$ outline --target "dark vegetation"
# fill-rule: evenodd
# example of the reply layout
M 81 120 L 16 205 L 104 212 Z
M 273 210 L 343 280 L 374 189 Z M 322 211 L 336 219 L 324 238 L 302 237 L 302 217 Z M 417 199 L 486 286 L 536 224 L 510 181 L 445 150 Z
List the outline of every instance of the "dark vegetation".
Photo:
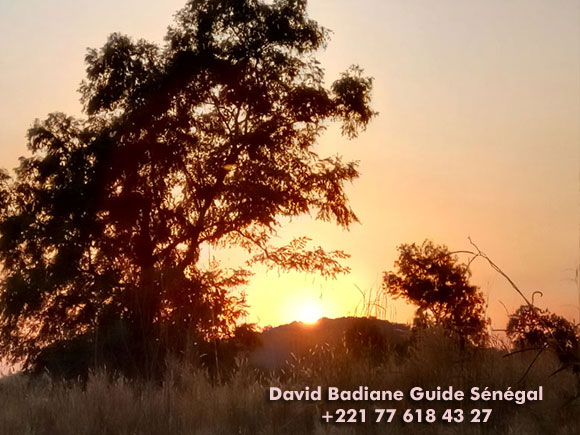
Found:
M 402 297 L 417 307 L 414 323 L 414 331 L 432 327 L 441 328 L 449 338 L 457 339 L 461 349 L 465 349 L 466 344 L 478 347 L 490 346 L 489 320 L 486 316 L 486 305 L 483 295 L 476 286 L 469 283 L 471 273 L 469 267 L 474 260 L 480 257 L 486 260 L 490 266 L 503 276 L 522 297 L 526 303 L 510 316 L 505 332 L 515 350 L 507 356 L 519 353 L 536 351 L 534 357 L 522 375 L 521 382 L 545 351 L 561 363 L 552 376 L 562 371 L 569 371 L 575 379 L 576 393 L 573 400 L 580 398 L 580 327 L 560 316 L 539 308 L 533 304 L 506 274 L 484 253 L 471 241 L 476 251 L 462 251 L 452 252 L 444 245 L 438 246 L 427 240 L 420 246 L 413 244 L 404 244 L 398 248 L 400 255 L 395 264 L 396 272 L 384 272 L 383 285 L 387 293 L 395 298 Z M 457 253 L 467 254 L 471 256 L 467 263 L 460 263 Z
M 289 361 L 315 354 L 320 355 L 331 350 L 341 349 L 345 352 L 357 357 L 374 359 L 378 362 L 386 360 L 394 352 L 400 352 L 407 348 L 410 337 L 410 328 L 404 325 L 396 324 L 375 318 L 351 317 L 336 319 L 321 318 L 314 324 L 305 324 L 297 322 L 272 328 L 266 328 L 259 336 L 259 345 L 249 353 L 248 363 L 253 366 L 273 370 L 285 369 Z
M 419 327 L 439 326 L 460 339 L 463 346 L 466 341 L 476 345 L 485 344 L 488 338 L 488 320 L 485 315 L 486 305 L 483 295 L 476 286 L 469 283 L 471 274 L 468 265 L 459 262 L 457 256 L 452 254 L 446 246 L 438 246 L 427 240 L 420 246 L 413 244 L 399 246 L 399 259 L 395 262 L 396 272 L 384 272 L 383 284 L 388 294 L 396 298 L 401 297 L 416 306 L 415 325 Z
M 68 362 L 75 355 L 83 369 L 105 367 L 132 377 L 160 377 L 167 354 L 184 355 L 193 342 L 216 347 L 216 342 L 232 340 L 237 322 L 246 309 L 243 293 L 253 263 L 332 276 L 349 270 L 339 262 L 347 254 L 307 248 L 307 239 L 301 237 L 282 247 L 269 244 L 283 218 L 307 214 L 346 228 L 356 219 L 343 190 L 344 184 L 359 176 L 354 162 L 318 155 L 313 146 L 328 120 L 341 121 L 344 134 L 352 139 L 375 115 L 369 106 L 372 81 L 357 67 L 350 68 L 327 89 L 315 53 L 327 43 L 328 31 L 306 16 L 306 1 L 280 0 L 269 5 L 257 0 L 192 0 L 178 12 L 162 46 L 113 33 L 102 48 L 88 50 L 86 76 L 80 90 L 86 116 L 81 120 L 57 112 L 34 124 L 27 135 L 31 157 L 23 158 L 13 177 L 0 173 L 0 260 L 3 270 L 0 292 L 0 344 L 13 362 L 22 362 L 27 369 L 42 370 L 61 358 L 63 374 L 78 375 Z M 203 248 L 241 248 L 248 251 L 248 264 L 232 269 L 200 261 Z
M 257 370 L 240 358 L 226 382 L 215 383 L 206 371 L 174 360 L 168 360 L 164 380 L 160 383 L 128 381 L 99 372 L 90 375 L 86 384 L 55 382 L 42 377 L 34 381 L 16 376 L 0 380 L 0 433 L 7 435 L 34 434 L 90 435 L 111 434 L 159 435 L 164 434 L 347 434 L 362 433 L 425 434 L 538 434 L 571 435 L 580 431 L 580 402 L 571 400 L 577 394 L 572 371 L 563 371 L 551 376 L 560 364 L 553 353 L 546 352 L 520 382 L 522 376 L 534 358 L 534 353 L 523 352 L 506 357 L 507 349 L 501 346 L 460 349 L 458 342 L 443 329 L 431 327 L 408 336 L 400 350 L 387 343 L 379 361 L 376 357 L 374 340 L 362 340 L 360 347 L 341 339 L 331 345 L 320 345 L 290 357 L 281 369 L 274 371 Z M 399 418 L 390 424 L 325 424 L 320 416 L 326 411 L 338 408 L 366 408 L 370 414 L 373 408 L 395 407 L 400 414 L 407 408 L 434 408 L 440 416 L 451 404 L 443 402 L 346 402 L 342 403 L 316 402 L 269 402 L 266 393 L 270 385 L 286 389 L 301 389 L 318 385 L 354 389 L 362 385 L 375 389 L 398 389 L 407 392 L 414 387 L 434 388 L 448 385 L 467 391 L 474 386 L 505 390 L 532 389 L 543 386 L 545 400 L 521 405 L 504 402 L 453 403 L 468 413 L 471 408 L 494 408 L 490 421 L 484 424 L 463 423 L 405 424 Z M 361 323 L 349 332 L 364 337 Z M 374 338 L 376 331 L 371 318 L 369 335 Z
M 506 333 L 516 348 L 516 352 L 536 351 L 536 360 L 546 351 L 555 355 L 561 364 L 553 374 L 566 370 L 571 372 L 575 375 L 577 390 L 576 398 L 580 397 L 580 327 L 560 316 L 532 305 L 523 305 L 511 316 L 507 326 Z

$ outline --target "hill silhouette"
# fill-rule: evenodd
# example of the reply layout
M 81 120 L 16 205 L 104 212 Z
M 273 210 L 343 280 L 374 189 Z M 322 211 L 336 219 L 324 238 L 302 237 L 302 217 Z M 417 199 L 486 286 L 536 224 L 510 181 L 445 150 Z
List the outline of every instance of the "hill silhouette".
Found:
M 350 347 L 358 348 L 365 347 L 371 350 L 381 351 L 398 345 L 406 341 L 410 335 L 410 330 L 408 326 L 374 318 L 345 317 L 333 319 L 322 318 L 313 324 L 306 324 L 302 322 L 296 322 L 266 329 L 259 335 L 260 346 L 252 351 L 248 357 L 249 364 L 268 369 L 279 369 L 284 367 L 287 361 L 305 354 L 317 346 L 328 345 L 332 347 L 344 344 Z

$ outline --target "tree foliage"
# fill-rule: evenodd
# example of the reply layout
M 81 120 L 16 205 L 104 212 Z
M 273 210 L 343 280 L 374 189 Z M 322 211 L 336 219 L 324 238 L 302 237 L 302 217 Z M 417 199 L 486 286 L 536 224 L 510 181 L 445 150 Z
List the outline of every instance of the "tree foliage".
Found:
M 388 293 L 396 298 L 400 297 L 417 306 L 414 323 L 419 326 L 440 326 L 462 339 L 478 345 L 486 341 L 488 321 L 485 314 L 486 303 L 482 294 L 477 287 L 468 283 L 471 275 L 468 265 L 460 263 L 456 255 L 452 254 L 446 246 L 434 244 L 430 241 L 426 241 L 420 246 L 413 244 L 404 244 L 398 247 L 399 256 L 395 263 L 396 272 L 385 272 L 383 276 L 383 285 Z
M 550 346 L 555 350 L 557 354 L 578 353 L 580 343 L 580 339 L 576 326 L 564 318 L 547 310 L 543 310 L 534 306 L 526 305 L 522 305 L 514 314 L 510 315 L 509 321 L 506 330 L 507 335 L 518 348 L 537 347 Z
M 12 181 L 2 172 L 0 180 L 0 258 L 4 271 L 0 292 L 0 341 L 14 359 L 24 359 L 29 366 L 43 349 L 60 341 L 88 337 L 95 350 L 124 348 L 143 369 L 188 331 L 206 338 L 229 334 L 244 309 L 243 299 L 231 291 L 247 284 L 250 273 L 246 268 L 228 270 L 215 263 L 202 267 L 199 255 L 204 246 L 245 248 L 251 259 L 286 269 L 315 270 L 331 276 L 346 270 L 339 262 L 345 253 L 306 248 L 306 239 L 298 239 L 286 247 L 273 247 L 270 243 L 283 218 L 307 214 L 346 228 L 356 219 L 344 191 L 344 185 L 358 176 L 356 165 L 337 156 L 320 156 L 313 148 L 328 120 L 342 121 L 343 134 L 354 138 L 375 114 L 369 106 L 372 81 L 354 66 L 326 88 L 324 72 L 314 56 L 327 42 L 328 32 L 306 16 L 306 0 L 278 0 L 268 5 L 256 0 L 192 0 L 177 14 L 162 46 L 113 33 L 102 48 L 88 50 L 86 76 L 80 89 L 86 117 L 80 120 L 57 112 L 34 124 L 27 136 L 32 157 L 22 158 Z
M 532 365 L 543 351 L 549 350 L 560 360 L 561 366 L 555 373 L 564 370 L 570 370 L 577 380 L 577 396 L 580 395 L 580 332 L 577 326 L 564 318 L 545 309 L 543 310 L 531 304 L 521 306 L 515 313 L 510 316 L 506 332 L 508 337 L 516 347 L 516 352 L 528 350 L 539 350 L 536 358 L 532 361 Z

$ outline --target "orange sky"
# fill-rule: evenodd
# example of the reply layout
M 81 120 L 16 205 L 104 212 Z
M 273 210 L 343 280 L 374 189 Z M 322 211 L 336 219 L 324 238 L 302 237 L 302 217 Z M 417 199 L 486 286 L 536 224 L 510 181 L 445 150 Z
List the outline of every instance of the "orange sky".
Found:
M 252 310 L 248 320 L 273 325 L 290 321 L 300 315 L 300 305 L 317 304 L 321 314 L 332 317 L 356 313 L 361 291 L 378 291 L 382 271 L 392 268 L 397 245 L 430 239 L 454 249 L 469 249 L 468 235 L 528 294 L 539 289 L 545 294 L 538 304 L 577 321 L 579 308 L 576 274 L 579 248 L 580 44 L 580 3 L 575 0 L 499 0 L 477 1 L 379 0 L 312 0 L 309 7 L 310 15 L 334 32 L 327 51 L 319 55 L 330 82 L 352 63 L 359 63 L 374 79 L 374 108 L 381 113 L 363 135 L 351 142 L 341 137 L 333 126 L 321 140 L 318 151 L 360 161 L 361 177 L 347 188 L 353 207 L 362 222 L 348 232 L 303 218 L 288 224 L 280 239 L 306 234 L 323 247 L 349 251 L 352 273 L 335 281 L 294 274 L 258 273 L 247 293 Z M 43 118 L 52 110 L 80 114 L 77 89 L 83 77 L 85 47 L 100 47 L 110 32 L 118 31 L 160 42 L 174 12 L 184 4 L 183 0 L 102 0 L 16 1 L 0 0 L 0 98 L 0 167 L 13 168 L 26 152 L 24 134 L 35 118 Z M 511 312 L 521 304 L 515 292 L 483 262 L 475 263 L 473 280 L 487 295 L 494 328 L 504 328 L 506 318 L 502 302 Z M 385 314 L 388 320 L 407 322 L 413 310 L 399 302 L 389 301 Z

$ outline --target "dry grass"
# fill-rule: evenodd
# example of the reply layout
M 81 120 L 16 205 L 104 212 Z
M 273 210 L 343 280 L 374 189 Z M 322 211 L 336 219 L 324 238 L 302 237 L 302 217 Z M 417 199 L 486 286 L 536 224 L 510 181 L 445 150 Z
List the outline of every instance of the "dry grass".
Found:
M 0 383 L 0 433 L 5 435 L 42 434 L 100 435 L 109 434 L 277 434 L 387 433 L 430 434 L 580 434 L 580 399 L 567 404 L 577 393 L 573 373 L 564 372 L 549 376 L 557 367 L 557 362 L 547 355 L 539 360 L 519 387 L 516 383 L 525 371 L 534 355 L 524 354 L 503 358 L 503 352 L 493 349 L 461 352 L 450 342 L 437 333 L 427 333 L 404 355 L 394 353 L 385 362 L 378 364 L 369 359 L 355 357 L 345 350 L 321 347 L 302 357 L 295 359 L 283 373 L 274 374 L 260 373 L 242 364 L 230 382 L 215 387 L 201 370 L 188 368 L 175 363 L 169 364 L 166 379 L 162 384 L 137 384 L 121 379 L 112 380 L 101 373 L 94 374 L 85 386 L 41 380 L 32 381 L 24 377 L 5 378 Z M 269 385 L 288 389 L 300 389 L 318 385 L 351 389 L 365 384 L 370 388 L 408 391 L 411 387 L 420 386 L 426 388 L 451 385 L 458 389 L 468 390 L 473 386 L 487 386 L 491 389 L 532 389 L 542 384 L 544 388 L 544 401 L 519 405 L 503 402 L 487 402 L 479 406 L 495 409 L 487 424 L 403 424 L 399 422 L 376 424 L 325 424 L 320 417 L 323 412 L 339 407 L 348 408 L 433 408 L 440 412 L 449 407 L 473 408 L 478 405 L 465 401 L 457 404 L 414 402 L 385 403 L 271 402 L 266 398 Z

